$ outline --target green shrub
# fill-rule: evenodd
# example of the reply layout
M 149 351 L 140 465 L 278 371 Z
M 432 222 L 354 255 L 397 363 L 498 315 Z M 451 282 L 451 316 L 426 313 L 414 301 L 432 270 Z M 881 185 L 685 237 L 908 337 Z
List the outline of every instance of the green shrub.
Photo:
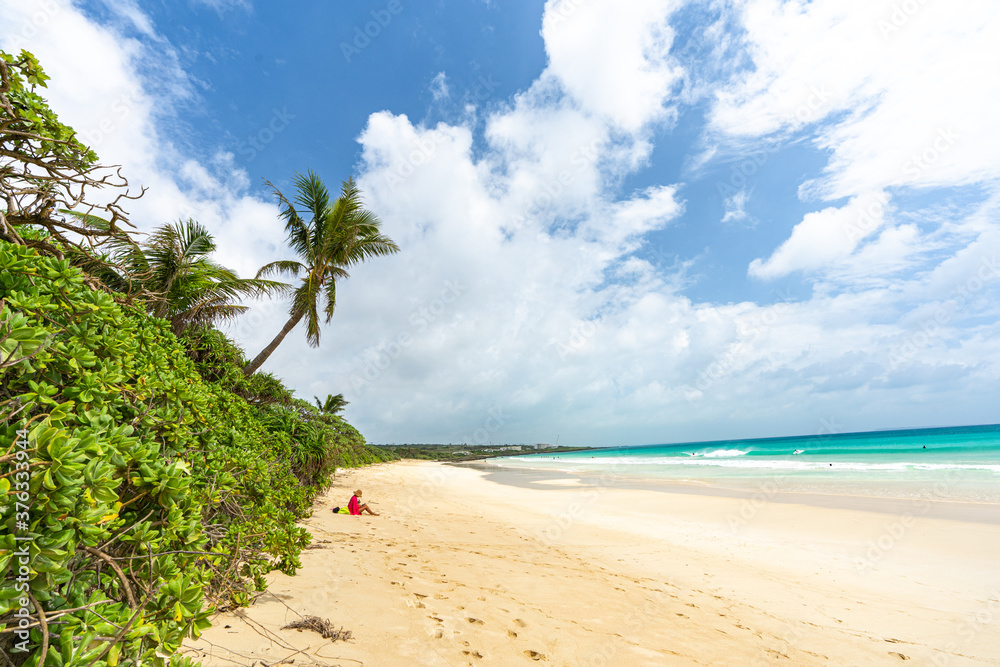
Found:
M 18 589 L 18 547 L 29 544 L 28 590 L 50 616 L 64 609 L 87 608 L 60 616 L 50 628 L 45 665 L 91 665 L 137 663 L 163 665 L 184 638 L 206 628 L 211 604 L 244 604 L 252 591 L 264 588 L 264 574 L 274 567 L 293 574 L 310 536 L 295 522 L 308 513 L 317 487 L 301 485 L 295 469 L 303 464 L 290 434 L 277 432 L 261 421 L 261 408 L 201 377 L 189 355 L 164 322 L 116 304 L 108 294 L 87 288 L 79 271 L 64 261 L 42 257 L 20 246 L 0 242 L 0 415 L 4 416 L 0 478 L 0 622 L 12 629 L 25 594 Z M 0 647 L 30 667 L 39 663 L 42 635 L 37 626 L 30 630 L 30 654 L 10 653 L 18 639 L 15 633 L 0 634 Z M 19 461 L 19 430 L 28 434 L 23 460 Z M 18 517 L 18 501 L 31 505 L 27 516 Z
M 242 370 L 247 362 L 242 349 L 217 330 L 209 327 L 190 328 L 180 337 L 196 367 L 197 371 L 206 381 L 215 383 L 221 388 L 234 393 L 253 403 L 278 403 L 287 404 L 291 401 L 292 393 L 277 379 L 272 374 L 259 372 L 247 377 Z

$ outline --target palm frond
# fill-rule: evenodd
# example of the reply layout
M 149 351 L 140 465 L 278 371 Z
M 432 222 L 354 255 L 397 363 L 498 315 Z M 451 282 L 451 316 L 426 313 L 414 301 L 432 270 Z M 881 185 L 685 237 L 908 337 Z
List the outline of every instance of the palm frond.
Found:
M 335 395 L 328 395 L 325 401 L 321 402 L 319 398 L 314 395 L 314 398 L 316 405 L 319 410 L 328 414 L 336 414 L 342 411 L 350 402 L 345 400 L 342 393 Z
M 287 240 L 290 246 L 300 257 L 306 258 L 310 257 L 309 248 L 311 230 L 310 225 L 303 221 L 293 205 L 281 191 L 268 180 L 267 184 L 272 190 L 280 202 L 280 215 L 285 221 L 285 228 Z
M 373 257 L 384 256 L 396 253 L 400 250 L 399 246 L 387 236 L 379 233 L 359 237 L 354 244 L 349 255 L 343 263 L 348 266 L 362 262 Z
M 293 291 L 292 296 L 290 310 L 290 315 L 300 313 L 307 314 L 311 306 L 314 305 L 317 298 L 317 291 L 315 288 L 316 282 L 303 281 L 301 285 Z
M 286 274 L 296 278 L 300 272 L 308 270 L 306 266 L 294 260 L 281 260 L 272 262 L 259 269 L 256 275 L 258 279 L 268 275 L 279 275 Z
M 317 309 L 317 305 L 314 301 L 310 306 L 306 314 L 307 334 L 306 336 L 308 345 L 315 348 L 319 346 L 321 330 L 319 315 Z
M 329 206 L 330 198 L 329 191 L 318 175 L 310 169 L 306 175 L 297 174 L 294 180 L 297 190 L 295 201 L 305 210 L 311 214 L 313 221 L 320 221 L 326 213 Z
M 324 294 L 326 302 L 324 310 L 325 318 L 325 322 L 329 323 L 332 318 L 336 304 L 336 280 L 331 279 L 327 283 L 324 290 Z

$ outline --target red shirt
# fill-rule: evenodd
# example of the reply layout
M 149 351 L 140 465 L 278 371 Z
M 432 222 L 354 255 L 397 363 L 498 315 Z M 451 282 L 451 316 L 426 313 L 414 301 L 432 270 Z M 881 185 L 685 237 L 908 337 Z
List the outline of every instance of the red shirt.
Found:
M 357 496 L 353 495 L 349 502 L 348 507 L 349 511 L 351 515 L 361 515 L 360 506 L 360 502 Z

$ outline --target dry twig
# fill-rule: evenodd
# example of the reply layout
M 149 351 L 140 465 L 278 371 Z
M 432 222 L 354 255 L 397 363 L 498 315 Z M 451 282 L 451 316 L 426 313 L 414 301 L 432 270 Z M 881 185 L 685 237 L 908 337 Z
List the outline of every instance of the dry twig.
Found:
M 323 637 L 333 641 L 342 640 L 346 641 L 351 639 L 352 631 L 345 631 L 342 626 L 339 630 L 327 619 L 322 619 L 316 616 L 306 616 L 299 620 L 285 626 L 281 629 L 295 629 L 299 630 L 306 629 L 312 630 L 318 633 Z

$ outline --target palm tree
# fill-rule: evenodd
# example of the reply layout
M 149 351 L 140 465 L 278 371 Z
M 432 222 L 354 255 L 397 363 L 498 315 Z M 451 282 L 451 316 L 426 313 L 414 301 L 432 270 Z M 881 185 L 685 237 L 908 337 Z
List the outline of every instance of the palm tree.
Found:
M 330 323 L 336 303 L 336 280 L 348 277 L 348 268 L 369 258 L 399 252 L 397 244 L 380 231 L 381 221 L 371 212 L 363 208 L 359 191 L 352 178 L 343 183 L 340 197 L 332 202 L 326 186 L 313 171 L 305 175 L 297 174 L 294 180 L 297 190 L 295 202 L 310 219 L 305 220 L 284 195 L 269 183 L 282 205 L 281 217 L 285 220 L 288 243 L 302 261 L 290 260 L 273 262 L 258 270 L 257 278 L 272 274 L 288 274 L 294 277 L 303 276 L 300 285 L 293 290 L 288 320 L 272 341 L 243 370 L 249 376 L 264 363 L 291 330 L 305 317 L 307 326 L 306 337 L 311 348 L 319 345 L 321 322 L 319 308 L 323 305 L 324 323 Z
M 314 398 L 317 408 L 321 411 L 328 414 L 335 415 L 343 410 L 349 402 L 345 400 L 342 393 L 335 395 L 328 395 L 325 401 L 321 403 L 319 398 L 314 396 Z
M 289 286 L 284 283 L 257 278 L 242 279 L 233 271 L 213 261 L 210 256 L 216 249 L 214 239 L 200 223 L 191 219 L 158 228 L 145 245 L 144 254 L 150 275 L 145 282 L 146 289 L 157 295 L 151 304 L 152 315 L 170 320 L 175 332 L 191 326 L 210 324 L 234 318 L 246 311 L 248 307 L 234 303 L 241 298 L 252 298 L 286 291 Z
M 128 292 L 139 291 L 145 299 L 149 314 L 169 320 L 176 334 L 189 327 L 207 325 L 234 318 L 246 311 L 247 307 L 235 302 L 242 298 L 253 298 L 285 291 L 290 287 L 284 283 L 256 278 L 245 279 L 210 258 L 216 247 L 214 239 L 204 226 L 191 219 L 157 227 L 145 244 L 137 244 L 128 239 L 116 240 L 106 261 L 101 262 L 106 284 Z M 108 281 L 116 276 L 118 280 Z

